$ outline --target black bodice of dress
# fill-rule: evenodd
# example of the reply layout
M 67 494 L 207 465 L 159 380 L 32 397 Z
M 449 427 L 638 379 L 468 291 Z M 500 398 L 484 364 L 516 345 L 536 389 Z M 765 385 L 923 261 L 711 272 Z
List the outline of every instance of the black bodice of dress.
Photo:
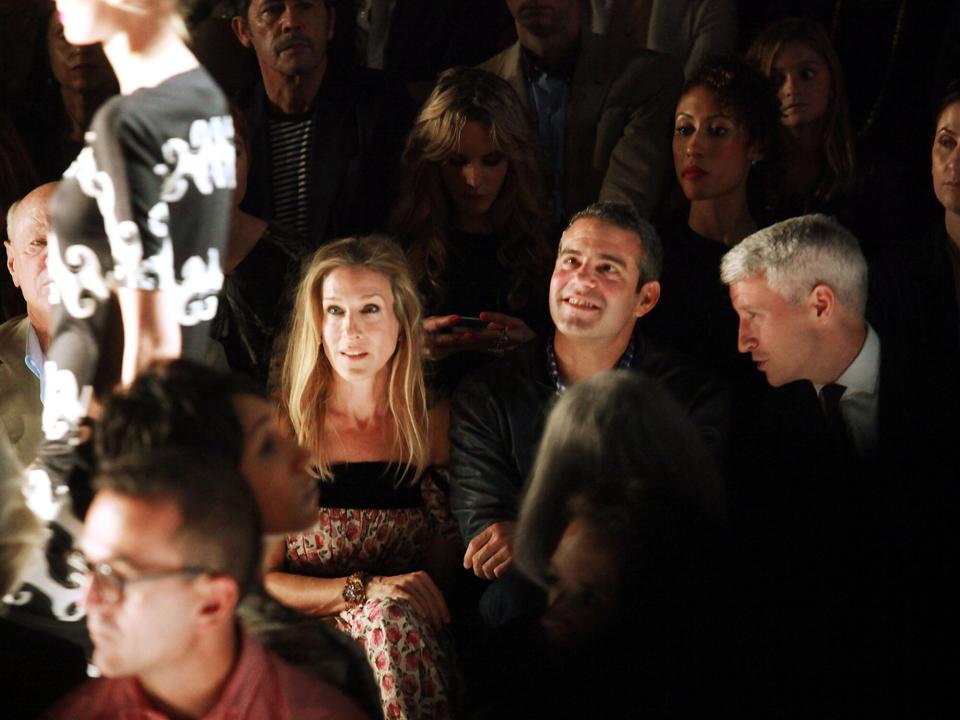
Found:
M 415 469 L 392 462 L 373 461 L 373 462 L 341 463 L 332 465 L 333 480 L 320 483 L 320 507 L 363 509 L 394 509 L 422 507 L 424 503 L 419 480 L 411 482 Z

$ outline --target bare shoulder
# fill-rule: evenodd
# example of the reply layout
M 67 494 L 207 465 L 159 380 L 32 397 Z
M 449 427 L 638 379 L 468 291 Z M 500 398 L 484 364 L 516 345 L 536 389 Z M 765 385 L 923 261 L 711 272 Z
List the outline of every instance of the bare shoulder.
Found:
M 444 467 L 449 464 L 449 428 L 450 406 L 449 400 L 443 399 L 429 409 L 429 425 L 431 460 L 431 465 Z

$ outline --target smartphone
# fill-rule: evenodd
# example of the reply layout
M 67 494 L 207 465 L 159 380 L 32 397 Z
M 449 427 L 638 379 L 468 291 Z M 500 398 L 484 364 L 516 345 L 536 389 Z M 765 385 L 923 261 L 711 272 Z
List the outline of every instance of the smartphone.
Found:
M 458 322 L 445 330 L 449 333 L 462 333 L 480 330 L 486 327 L 487 323 L 478 317 L 470 316 L 460 316 Z
M 461 328 L 465 330 L 480 329 L 484 328 L 488 323 L 482 320 L 478 317 L 468 316 L 460 316 L 458 321 L 454 326 L 454 328 Z

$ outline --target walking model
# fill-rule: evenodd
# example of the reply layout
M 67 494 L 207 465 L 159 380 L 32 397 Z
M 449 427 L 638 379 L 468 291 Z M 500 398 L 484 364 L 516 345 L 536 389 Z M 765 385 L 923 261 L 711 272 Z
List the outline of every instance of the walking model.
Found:
M 76 462 L 76 446 L 84 441 L 85 419 L 95 412 L 96 400 L 119 382 L 128 383 L 154 359 L 184 356 L 201 360 L 207 350 L 207 322 L 213 318 L 223 277 L 219 258 L 226 242 L 235 174 L 232 120 L 221 92 L 184 43 L 186 33 L 175 0 L 58 0 L 57 9 L 67 41 L 80 45 L 101 42 L 118 79 L 121 94 L 106 102 L 94 117 L 79 156 L 68 169 L 50 206 L 55 233 L 49 236 L 48 270 L 54 313 L 51 341 L 43 367 L 43 441 L 29 478 L 26 494 L 33 512 L 70 532 L 78 526 L 72 510 L 67 480 Z M 60 620 L 78 620 L 82 615 L 61 585 L 70 586 L 69 578 L 52 578 L 55 562 L 31 576 L 14 601 L 22 606 L 38 601 Z

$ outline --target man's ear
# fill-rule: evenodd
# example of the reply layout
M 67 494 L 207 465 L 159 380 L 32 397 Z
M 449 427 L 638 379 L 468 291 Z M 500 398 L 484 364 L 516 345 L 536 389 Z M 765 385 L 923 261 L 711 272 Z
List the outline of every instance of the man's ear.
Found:
M 15 287 L 20 287 L 20 285 L 15 265 L 13 250 L 12 245 L 9 241 L 4 241 L 7 261 L 6 264 L 8 270 L 12 278 Z
M 252 48 L 252 41 L 248 32 L 246 21 L 246 19 L 240 16 L 233 16 L 231 19 L 231 27 L 239 42 L 246 48 Z
M 834 313 L 837 303 L 837 298 L 835 293 L 832 288 L 825 284 L 820 283 L 811 290 L 808 301 L 816 313 L 817 318 L 829 318 Z
M 240 595 L 236 580 L 226 575 L 210 575 L 197 578 L 198 602 L 196 619 L 199 627 L 207 628 L 220 626 L 226 623 L 232 623 Z
M 335 33 L 336 17 L 336 9 L 328 4 L 327 6 L 328 10 L 328 36 L 327 40 L 329 41 L 333 39 Z
M 653 280 L 643 284 L 637 294 L 637 302 L 635 308 L 635 317 L 639 318 L 650 312 L 656 305 L 659 300 L 661 292 L 661 286 L 658 280 Z

